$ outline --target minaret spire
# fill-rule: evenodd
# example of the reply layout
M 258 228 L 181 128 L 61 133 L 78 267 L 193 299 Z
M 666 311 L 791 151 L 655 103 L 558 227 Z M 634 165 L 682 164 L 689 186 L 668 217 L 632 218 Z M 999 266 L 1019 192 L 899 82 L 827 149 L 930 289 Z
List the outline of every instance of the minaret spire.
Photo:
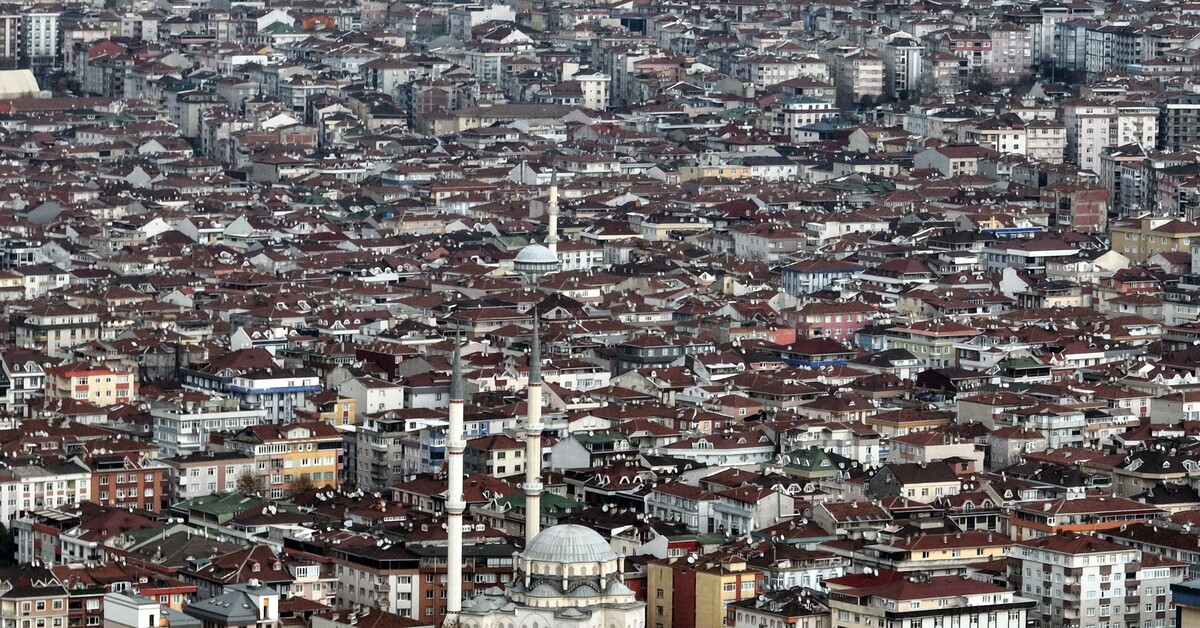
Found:
M 543 490 L 541 475 L 541 435 L 544 427 L 541 419 L 542 398 L 540 335 L 540 317 L 534 309 L 527 404 L 526 443 L 526 475 L 524 490 L 526 496 L 525 505 L 525 539 L 526 548 L 540 531 L 540 497 Z
M 462 608 L 463 560 L 463 516 L 466 507 L 463 484 L 463 454 L 466 445 L 464 436 L 464 400 L 462 375 L 460 340 L 456 332 L 454 346 L 448 415 L 447 454 L 448 462 L 449 486 L 446 500 L 448 541 L 447 570 L 447 591 L 446 622 L 456 619 Z
M 549 192 L 548 207 L 548 234 L 546 240 L 546 245 L 549 250 L 557 255 L 558 232 L 558 216 L 559 212 L 557 172 L 556 168 L 552 173 Z

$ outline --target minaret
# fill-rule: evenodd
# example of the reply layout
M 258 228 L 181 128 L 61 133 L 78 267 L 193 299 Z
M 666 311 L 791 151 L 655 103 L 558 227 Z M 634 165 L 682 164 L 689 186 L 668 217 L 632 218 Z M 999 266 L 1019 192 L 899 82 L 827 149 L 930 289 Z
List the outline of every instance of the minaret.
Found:
M 558 216 L 559 212 L 558 199 L 557 170 L 555 170 L 552 175 L 549 192 L 548 207 L 548 234 L 545 242 L 547 248 L 557 256 L 558 228 Z
M 524 486 L 526 515 L 525 520 L 525 543 L 527 548 L 532 540 L 540 531 L 540 498 L 543 488 L 541 477 L 541 436 L 543 428 L 541 417 L 542 403 L 540 335 L 539 317 L 535 310 L 533 321 L 533 334 L 531 352 L 527 404 L 526 443 L 526 478 Z M 552 217 L 552 230 L 554 224 Z
M 446 500 L 448 541 L 447 598 L 446 623 L 458 617 L 462 607 L 463 563 L 463 515 L 466 507 L 463 484 L 463 455 L 466 444 L 464 437 L 464 396 L 463 392 L 460 342 L 457 334 L 454 339 L 453 366 L 448 413 L 448 424 L 447 444 L 449 487 Z

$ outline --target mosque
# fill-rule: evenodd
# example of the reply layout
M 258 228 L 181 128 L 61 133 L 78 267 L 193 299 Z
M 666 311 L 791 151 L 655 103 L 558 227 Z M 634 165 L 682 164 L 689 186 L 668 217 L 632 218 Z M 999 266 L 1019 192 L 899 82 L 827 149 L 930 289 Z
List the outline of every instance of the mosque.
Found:
M 514 269 L 524 277 L 529 283 L 536 283 L 541 277 L 558 271 L 560 262 L 557 254 L 558 232 L 558 217 L 559 213 L 557 175 L 554 174 L 550 184 L 547 213 L 548 225 L 548 234 L 544 244 L 532 243 L 522 248 L 514 259 Z
M 505 590 L 495 586 L 464 602 L 462 590 L 463 516 L 466 504 L 463 496 L 464 406 L 460 351 L 456 340 L 448 415 L 448 436 L 447 443 L 449 487 L 447 498 L 448 560 L 446 626 L 472 628 L 645 628 L 645 603 L 636 600 L 634 592 L 622 582 L 623 561 L 600 534 L 584 526 L 564 524 L 541 530 L 539 516 L 526 516 L 524 551 L 515 556 L 514 578 Z M 527 513 L 540 513 L 540 499 L 543 489 L 541 477 L 542 392 L 539 324 L 535 315 L 527 399 L 527 419 L 525 427 L 526 471 L 524 486 Z M 557 269 L 557 186 L 552 182 L 549 207 L 550 231 L 545 246 L 532 244 L 521 251 L 516 260 L 518 270 L 532 280 Z
M 621 577 L 623 562 L 613 551 L 606 540 L 593 530 L 584 526 L 564 524 L 550 527 L 538 534 L 530 545 L 518 557 L 513 583 L 504 591 L 493 587 L 465 603 L 459 616 L 461 628 L 553 628 L 561 626 L 575 628 L 642 628 L 645 620 L 645 603 L 636 600 L 634 592 L 623 583 Z

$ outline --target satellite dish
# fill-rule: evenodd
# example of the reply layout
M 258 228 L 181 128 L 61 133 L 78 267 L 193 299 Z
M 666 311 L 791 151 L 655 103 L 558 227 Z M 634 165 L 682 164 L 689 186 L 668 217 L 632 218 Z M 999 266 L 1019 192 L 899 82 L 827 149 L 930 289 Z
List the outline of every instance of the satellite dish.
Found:
M 697 560 L 695 556 L 689 556 L 688 560 L 689 564 L 694 564 L 696 561 Z
M 606 504 L 602 506 L 602 511 L 606 513 L 609 511 L 609 506 Z
M 344 527 L 347 528 L 351 528 L 353 523 L 353 521 L 348 519 L 344 521 Z

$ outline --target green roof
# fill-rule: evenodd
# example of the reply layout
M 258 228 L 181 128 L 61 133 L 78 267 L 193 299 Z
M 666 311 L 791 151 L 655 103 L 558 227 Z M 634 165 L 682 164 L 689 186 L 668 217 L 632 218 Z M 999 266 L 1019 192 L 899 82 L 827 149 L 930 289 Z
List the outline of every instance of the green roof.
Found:
M 1014 369 L 1043 368 L 1049 368 L 1050 365 L 1041 362 L 1029 357 L 1010 357 L 1000 362 L 999 367 Z
M 137 547 L 147 540 L 157 538 L 161 538 L 165 535 L 169 535 L 171 530 L 177 527 L 193 530 L 194 528 L 183 523 L 177 523 L 175 524 L 168 524 L 162 527 L 126 531 L 122 535 L 129 538 L 134 542 L 130 547 Z
M 795 450 L 785 455 L 787 461 L 784 467 L 785 473 L 807 477 L 825 477 L 835 475 L 837 471 L 826 452 L 816 447 L 810 447 Z
M 594 443 L 602 443 L 619 442 L 628 439 L 623 433 L 615 431 L 593 431 L 591 432 L 577 432 L 572 435 L 577 441 L 583 444 Z
M 261 30 L 260 32 L 270 34 L 297 34 L 302 32 L 300 29 L 282 22 L 274 22 Z
M 583 503 L 552 493 L 542 493 L 540 503 L 540 507 L 543 515 L 550 515 L 567 514 L 581 511 L 584 507 Z M 516 509 L 524 510 L 526 494 L 522 491 L 500 500 L 500 504 L 507 504 Z
M 299 512 L 298 508 L 289 503 L 270 500 L 255 496 L 238 493 L 220 493 L 200 497 L 180 503 L 177 508 L 189 511 L 195 511 L 213 516 L 220 525 L 243 513 L 253 509 L 273 505 L 278 509 L 288 512 Z

